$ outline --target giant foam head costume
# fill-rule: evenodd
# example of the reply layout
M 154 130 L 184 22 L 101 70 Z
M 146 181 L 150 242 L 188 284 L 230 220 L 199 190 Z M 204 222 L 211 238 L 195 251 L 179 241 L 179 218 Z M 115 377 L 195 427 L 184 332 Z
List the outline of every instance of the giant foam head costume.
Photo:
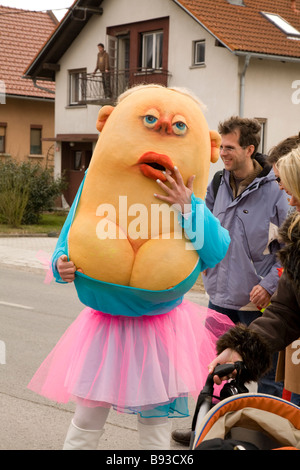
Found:
M 105 106 L 100 109 L 97 124 L 100 135 L 84 183 L 76 213 L 69 234 L 69 257 L 88 277 L 111 284 L 154 291 L 170 289 L 179 284 L 192 272 L 198 260 L 197 251 L 186 248 L 187 239 L 180 235 L 173 212 L 167 211 L 153 193 L 162 192 L 155 179 L 165 180 L 164 169 L 172 171 L 176 165 L 185 183 L 192 174 L 196 176 L 193 187 L 195 196 L 203 199 L 206 192 L 210 163 L 217 161 L 219 154 L 220 136 L 214 131 L 210 131 L 201 109 L 201 104 L 193 97 L 182 90 L 151 85 L 138 87 L 127 92 L 121 97 L 116 107 Z

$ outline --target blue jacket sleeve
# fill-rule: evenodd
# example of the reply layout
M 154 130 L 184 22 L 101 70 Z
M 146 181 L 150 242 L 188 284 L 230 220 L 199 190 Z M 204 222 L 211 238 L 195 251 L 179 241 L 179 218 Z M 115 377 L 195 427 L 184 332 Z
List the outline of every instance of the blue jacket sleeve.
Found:
M 225 257 L 230 243 L 230 237 L 228 231 L 222 227 L 219 221 L 206 206 L 203 200 L 196 198 L 192 193 L 191 206 L 191 212 L 190 217 L 186 220 L 180 213 L 179 222 L 184 229 L 186 236 L 192 243 L 199 256 L 201 264 L 201 270 L 214 267 L 217 264 Z

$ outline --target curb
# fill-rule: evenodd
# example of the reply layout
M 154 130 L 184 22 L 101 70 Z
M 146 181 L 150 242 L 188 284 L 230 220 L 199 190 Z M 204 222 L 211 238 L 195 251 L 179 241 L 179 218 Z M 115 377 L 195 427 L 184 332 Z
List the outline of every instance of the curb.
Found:
M 41 233 L 33 234 L 35 233 L 17 234 L 8 234 L 0 233 L 0 238 L 58 238 L 59 236 L 60 235 L 56 232 L 51 232 L 47 233 Z

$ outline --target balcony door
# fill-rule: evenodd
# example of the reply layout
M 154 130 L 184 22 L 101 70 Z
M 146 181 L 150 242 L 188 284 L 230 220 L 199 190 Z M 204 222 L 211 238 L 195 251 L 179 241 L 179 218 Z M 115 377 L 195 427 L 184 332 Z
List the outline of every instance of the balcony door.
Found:
M 164 85 L 168 85 L 168 55 L 169 33 L 169 17 L 164 17 L 140 22 L 120 25 L 107 28 L 107 49 L 112 57 L 111 62 L 114 72 L 114 83 L 115 97 L 128 88 L 135 85 L 147 83 L 156 83 Z

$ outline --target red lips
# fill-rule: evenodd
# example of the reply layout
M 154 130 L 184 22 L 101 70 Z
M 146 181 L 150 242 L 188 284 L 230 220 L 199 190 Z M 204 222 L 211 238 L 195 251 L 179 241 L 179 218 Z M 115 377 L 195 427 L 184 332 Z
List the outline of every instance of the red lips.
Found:
M 172 160 L 166 155 L 162 154 L 158 154 L 154 152 L 147 152 L 141 156 L 138 161 L 139 166 L 142 173 L 147 177 L 154 180 L 159 179 L 162 181 L 166 181 L 166 176 L 161 172 L 167 169 L 172 171 L 174 167 Z

